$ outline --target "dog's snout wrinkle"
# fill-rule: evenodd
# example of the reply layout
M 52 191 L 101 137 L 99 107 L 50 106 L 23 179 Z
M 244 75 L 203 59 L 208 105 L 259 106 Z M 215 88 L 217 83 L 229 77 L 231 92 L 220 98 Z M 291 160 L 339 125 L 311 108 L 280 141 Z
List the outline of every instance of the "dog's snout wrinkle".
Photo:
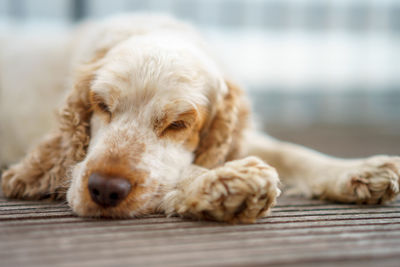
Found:
M 131 190 L 131 183 L 126 179 L 122 177 L 112 176 L 96 173 L 92 173 L 89 178 L 88 185 L 89 192 L 91 197 L 94 202 L 103 207 L 114 207 L 118 205 L 122 201 L 126 198 Z

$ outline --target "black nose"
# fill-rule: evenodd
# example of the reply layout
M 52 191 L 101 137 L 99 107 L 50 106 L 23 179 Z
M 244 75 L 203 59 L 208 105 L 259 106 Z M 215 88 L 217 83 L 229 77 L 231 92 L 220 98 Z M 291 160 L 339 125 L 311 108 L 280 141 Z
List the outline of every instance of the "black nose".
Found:
M 98 204 L 104 207 L 110 207 L 117 206 L 121 201 L 125 199 L 131 190 L 131 186 L 130 182 L 126 179 L 121 177 L 117 177 L 104 175 L 97 173 L 92 173 L 89 178 L 88 187 L 92 200 Z

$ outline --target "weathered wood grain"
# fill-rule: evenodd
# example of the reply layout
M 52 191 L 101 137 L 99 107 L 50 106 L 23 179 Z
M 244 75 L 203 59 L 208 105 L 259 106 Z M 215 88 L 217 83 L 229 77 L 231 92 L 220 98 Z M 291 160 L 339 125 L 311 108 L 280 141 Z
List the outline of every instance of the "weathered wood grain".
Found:
M 230 225 L 212 222 L 192 221 L 174 217 L 168 218 L 162 215 L 153 215 L 142 218 L 126 220 L 104 220 L 75 217 L 66 204 L 62 203 L 36 202 L 9 200 L 0 197 L 0 266 L 134 266 L 244 266 L 286 265 L 309 266 L 313 265 L 382 266 L 397 266 L 400 259 L 400 201 L 384 206 L 368 206 L 344 205 L 295 197 L 281 197 L 271 214 L 252 225 Z

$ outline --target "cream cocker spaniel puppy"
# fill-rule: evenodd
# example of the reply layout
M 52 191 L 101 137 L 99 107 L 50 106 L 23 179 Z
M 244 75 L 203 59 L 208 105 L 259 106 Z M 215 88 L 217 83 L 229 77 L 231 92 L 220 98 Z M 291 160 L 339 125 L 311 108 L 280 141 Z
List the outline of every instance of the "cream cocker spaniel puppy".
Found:
M 80 216 L 131 217 L 157 212 L 200 219 L 247 223 L 266 215 L 280 194 L 278 173 L 284 184 L 290 184 L 309 196 L 349 203 L 375 204 L 393 200 L 399 192 L 400 157 L 381 156 L 352 160 L 335 158 L 295 145 L 278 141 L 252 130 L 249 124 L 249 108 L 244 93 L 226 78 L 202 40 L 192 28 L 173 19 L 161 16 L 126 15 L 116 17 L 97 23 L 87 23 L 55 45 L 36 49 L 36 66 L 24 71 L 24 61 L 35 61 L 26 53 L 2 53 L 1 58 L 2 79 L 1 120 L 3 127 L 1 141 L 2 152 L 1 163 L 7 165 L 18 158 L 25 147 L 50 127 L 51 110 L 64 95 L 65 99 L 57 115 L 57 124 L 20 162 L 10 166 L 2 174 L 2 189 L 6 197 L 29 199 L 66 199 L 74 212 Z M 35 50 L 34 44 L 21 50 Z M 2 39 L 2 47 L 7 49 L 7 43 Z M 25 107 L 25 113 L 17 112 Z

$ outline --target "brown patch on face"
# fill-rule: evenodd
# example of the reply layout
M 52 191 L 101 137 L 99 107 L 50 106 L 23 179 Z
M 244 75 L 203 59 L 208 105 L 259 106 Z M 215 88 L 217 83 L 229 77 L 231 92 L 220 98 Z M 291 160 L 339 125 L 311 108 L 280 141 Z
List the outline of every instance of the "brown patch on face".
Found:
M 188 150 L 193 151 L 197 148 L 200 141 L 200 135 L 201 131 L 204 126 L 204 125 L 207 120 L 208 113 L 206 109 L 204 108 L 199 108 L 198 110 L 196 123 L 195 124 L 190 134 L 187 138 L 185 142 L 185 146 Z
M 186 148 L 193 151 L 197 147 L 199 140 L 199 134 L 201 129 L 203 125 L 206 120 L 207 112 L 205 108 L 201 107 L 195 109 L 191 109 L 178 115 L 176 115 L 175 107 L 171 105 L 165 109 L 165 114 L 162 118 L 157 120 L 154 122 L 156 134 L 161 138 L 167 138 L 175 142 L 179 143 L 183 143 Z
M 94 162 L 88 163 L 89 174 L 96 173 L 109 177 L 119 177 L 127 179 L 131 184 L 133 189 L 137 184 L 143 183 L 147 173 L 143 171 L 130 167 L 131 165 L 124 159 L 120 157 L 107 156 L 103 158 Z
M 92 91 L 90 91 L 90 98 L 91 108 L 93 112 L 99 115 L 108 123 L 111 121 L 111 117 L 112 115 L 109 104 L 105 101 L 105 99 L 96 93 Z

